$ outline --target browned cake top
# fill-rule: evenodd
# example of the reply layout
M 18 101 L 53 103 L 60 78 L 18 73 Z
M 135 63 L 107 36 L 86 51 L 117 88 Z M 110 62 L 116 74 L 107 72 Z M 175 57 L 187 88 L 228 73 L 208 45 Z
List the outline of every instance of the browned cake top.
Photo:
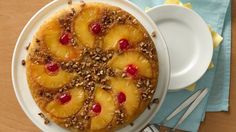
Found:
M 98 3 L 84 4 L 71 5 L 69 8 L 59 12 L 52 17 L 41 26 L 31 43 L 26 61 L 27 75 L 29 86 L 34 99 L 46 117 L 60 125 L 74 131 L 112 131 L 131 123 L 142 113 L 149 103 L 155 91 L 157 85 L 158 67 L 157 56 L 153 41 L 144 28 L 133 16 L 124 11 L 119 8 L 104 4 Z

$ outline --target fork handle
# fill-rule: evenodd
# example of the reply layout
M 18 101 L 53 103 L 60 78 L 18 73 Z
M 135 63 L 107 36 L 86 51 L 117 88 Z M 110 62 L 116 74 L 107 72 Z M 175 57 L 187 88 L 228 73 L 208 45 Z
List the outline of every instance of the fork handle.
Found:
M 154 125 L 152 124 L 149 125 L 140 132 L 159 132 L 158 128 Z

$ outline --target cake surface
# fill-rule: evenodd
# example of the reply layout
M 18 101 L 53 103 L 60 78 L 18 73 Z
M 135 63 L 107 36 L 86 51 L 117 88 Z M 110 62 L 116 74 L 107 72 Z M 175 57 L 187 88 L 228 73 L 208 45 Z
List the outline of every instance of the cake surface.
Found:
M 99 3 L 83 3 L 71 5 L 67 8 L 57 13 L 42 24 L 32 41 L 29 47 L 26 63 L 27 78 L 31 93 L 35 101 L 45 116 L 50 120 L 71 131 L 113 131 L 131 124 L 148 106 L 152 98 L 157 86 L 158 70 L 158 64 L 157 55 L 154 44 L 151 37 L 137 19 L 125 11 L 117 7 Z

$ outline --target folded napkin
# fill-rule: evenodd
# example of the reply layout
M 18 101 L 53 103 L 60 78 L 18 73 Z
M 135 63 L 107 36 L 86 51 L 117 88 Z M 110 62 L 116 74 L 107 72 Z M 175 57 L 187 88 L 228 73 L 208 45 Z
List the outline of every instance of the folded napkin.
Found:
M 214 49 L 213 62 L 210 67 L 210 68 L 200 80 L 196 84 L 192 86 L 192 90 L 195 91 L 204 88 L 209 88 L 209 93 L 206 97 L 186 120 L 181 124 L 179 128 L 188 131 L 197 131 L 202 120 L 205 114 L 206 109 L 210 111 L 217 111 L 228 110 L 228 104 L 230 68 L 230 62 L 231 32 L 231 25 L 230 4 L 230 0 L 219 1 L 219 0 L 184 0 L 181 2 L 186 3 L 191 2 L 193 10 L 200 14 L 207 23 L 217 32 L 223 35 L 224 39 L 222 44 Z M 165 100 L 160 110 L 152 121 L 152 123 L 158 123 L 164 119 L 179 105 L 194 92 L 187 90 L 182 90 L 177 92 L 168 92 Z M 139 6 L 143 9 L 154 6 L 163 4 L 165 2 L 162 0 L 151 0 L 147 1 L 141 0 L 130 0 Z M 184 112 L 184 111 L 164 125 L 169 127 L 173 127 Z M 185 4 L 188 6 L 190 4 Z
M 213 82 L 212 89 L 210 93 L 210 96 L 208 100 L 207 111 L 228 111 L 229 101 L 229 94 L 230 74 L 230 69 L 231 49 L 231 5 L 230 3 L 225 16 L 224 27 L 223 25 L 222 34 L 224 39 L 222 44 L 218 48 L 216 52 L 218 52 L 218 56 L 213 60 L 215 65 L 215 74 Z

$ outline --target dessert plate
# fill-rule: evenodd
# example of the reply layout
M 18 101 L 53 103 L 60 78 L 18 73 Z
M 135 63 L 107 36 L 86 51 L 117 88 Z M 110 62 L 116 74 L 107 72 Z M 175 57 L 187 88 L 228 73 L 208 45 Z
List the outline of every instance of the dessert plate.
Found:
M 59 132 L 68 131 L 51 122 L 49 125 L 45 125 L 43 119 L 37 114 L 41 112 L 40 110 L 31 96 L 26 77 L 26 70 L 24 66 L 22 66 L 21 61 L 26 58 L 27 52 L 25 49 L 31 41 L 35 33 L 38 29 L 41 24 L 51 16 L 58 11 L 68 6 L 67 4 L 67 0 L 55 0 L 50 3 L 37 12 L 30 20 L 24 28 L 19 37 L 16 44 L 13 55 L 12 62 L 12 80 L 16 96 L 22 108 L 26 114 L 32 121 L 35 125 L 39 127 L 42 131 Z M 137 18 L 146 29 L 150 35 L 154 32 L 156 33 L 157 37 L 152 38 L 155 43 L 156 48 L 158 53 L 159 67 L 159 71 L 158 84 L 157 89 L 154 95 L 154 98 L 158 98 L 160 101 L 158 105 L 155 104 L 151 105 L 149 110 L 146 109 L 134 122 L 134 126 L 127 126 L 119 130 L 124 132 L 129 131 L 139 131 L 145 127 L 155 115 L 159 110 L 164 99 L 169 85 L 170 72 L 170 68 L 169 57 L 167 47 L 160 33 L 155 24 L 148 15 L 146 15 L 143 11 L 133 4 L 125 0 L 100 0 L 100 2 L 108 4 L 119 7 L 128 12 Z M 99 2 L 96 0 L 83 0 L 86 2 Z M 72 2 L 76 3 L 80 2 L 80 0 L 75 0 Z
M 175 5 L 162 5 L 164 6 L 159 6 L 148 10 L 147 14 L 152 18 L 157 25 L 161 32 L 166 42 L 169 51 L 171 67 L 171 72 L 170 85 L 169 90 L 178 90 L 190 85 L 198 80 L 206 71 L 211 61 L 213 52 L 213 43 L 210 31 L 207 25 L 201 17 L 196 13 L 192 10 L 181 6 Z

